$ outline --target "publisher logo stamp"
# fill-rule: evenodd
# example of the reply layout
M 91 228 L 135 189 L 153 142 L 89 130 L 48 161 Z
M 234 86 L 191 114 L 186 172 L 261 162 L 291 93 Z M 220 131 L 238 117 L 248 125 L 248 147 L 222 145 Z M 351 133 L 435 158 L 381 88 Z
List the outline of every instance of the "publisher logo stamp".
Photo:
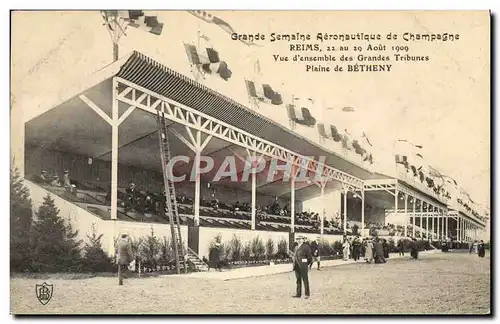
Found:
M 51 283 L 50 285 L 45 282 L 42 283 L 44 284 L 37 284 L 36 287 L 36 295 L 41 304 L 44 305 L 48 304 L 52 297 L 53 293 L 53 286 Z

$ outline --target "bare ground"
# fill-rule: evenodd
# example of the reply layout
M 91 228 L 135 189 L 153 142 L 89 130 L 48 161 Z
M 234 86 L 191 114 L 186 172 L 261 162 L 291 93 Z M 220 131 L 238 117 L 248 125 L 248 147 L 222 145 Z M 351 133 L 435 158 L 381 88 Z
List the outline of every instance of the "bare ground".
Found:
M 117 278 L 101 277 L 74 280 L 56 279 L 45 279 L 47 283 L 54 285 L 53 297 L 47 305 L 40 305 L 35 293 L 35 284 L 41 284 L 44 280 L 16 278 L 11 278 L 11 313 L 16 314 L 213 314 L 395 314 L 488 314 L 490 310 L 490 258 L 488 253 L 484 259 L 465 253 L 438 253 L 425 255 L 419 260 L 394 259 L 382 265 L 355 264 L 326 268 L 319 272 L 314 269 L 310 272 L 311 296 L 309 300 L 291 298 L 295 288 L 295 277 L 292 272 L 262 277 L 222 281 L 214 279 L 182 278 L 171 276 L 151 278 L 127 279 L 122 287 L 117 285 Z

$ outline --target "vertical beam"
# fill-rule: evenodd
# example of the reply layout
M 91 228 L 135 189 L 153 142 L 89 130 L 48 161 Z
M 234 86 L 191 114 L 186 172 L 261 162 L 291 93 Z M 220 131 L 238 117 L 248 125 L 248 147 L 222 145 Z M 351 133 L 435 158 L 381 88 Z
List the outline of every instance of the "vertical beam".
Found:
M 291 179 L 291 199 L 290 203 L 291 211 L 291 232 L 294 233 L 295 233 L 295 172 L 293 172 Z
M 395 199 L 394 204 L 395 207 L 394 208 L 396 214 L 394 216 L 395 218 L 398 217 L 399 212 L 398 207 L 399 192 L 397 184 L 396 185 L 396 186 L 394 198 Z M 384 227 L 385 225 L 385 218 L 384 220 Z
M 413 201 L 413 217 L 412 236 L 414 239 L 415 235 L 416 219 L 416 214 L 415 216 L 416 210 L 416 199 L 414 196 Z M 420 226 L 422 223 L 422 221 L 420 221 Z
M 194 162 L 195 174 L 196 178 L 195 179 L 195 193 L 194 220 L 194 226 L 199 226 L 200 220 L 200 193 L 201 187 L 200 189 L 201 184 L 200 169 L 201 152 L 197 151 L 195 157 Z
M 464 226 L 464 220 L 461 216 L 460 218 L 460 238 L 461 242 L 463 242 L 463 238 Z
M 424 202 L 422 201 L 420 201 L 420 230 L 423 234 L 424 225 L 423 227 L 424 219 Z M 425 231 L 426 233 L 427 231 L 427 216 L 425 219 L 426 224 Z M 429 235 L 426 234 L 425 236 L 427 239 Z M 422 237 L 423 239 L 423 235 L 421 235 Z
M 446 219 L 444 213 L 443 209 L 442 211 L 441 209 L 441 238 L 445 239 L 444 238 L 447 236 L 444 236 L 444 229 L 445 225 L 444 223 Z
M 117 220 L 117 204 L 118 176 L 118 122 L 119 114 L 118 110 L 117 91 L 117 87 L 118 85 L 115 76 L 112 81 L 112 126 L 111 161 L 111 220 Z
M 445 211 L 445 224 L 446 222 L 445 231 L 445 236 L 448 241 L 449 234 L 448 232 L 449 230 L 449 215 L 447 211 Z
M 321 199 L 323 207 L 321 212 L 320 221 L 320 235 L 322 236 L 324 233 L 324 222 L 325 208 L 323 203 L 324 199 L 324 191 L 325 185 L 323 182 L 321 185 Z
M 428 213 L 426 213 L 425 218 L 425 224 L 426 224 L 425 228 L 426 234 L 426 239 L 429 240 L 429 235 L 428 224 L 429 226 L 428 217 Z M 421 205 L 421 213 L 423 213 L 423 206 L 424 202 L 422 200 Z M 420 227 L 423 229 L 423 226 Z
M 362 205 L 361 208 L 361 222 L 362 220 L 361 230 L 363 235 L 362 235 L 364 238 L 365 222 L 365 194 L 364 187 L 361 192 Z
M 436 230 L 434 226 L 434 222 L 436 218 L 434 212 L 434 206 L 432 206 L 431 221 L 431 230 L 432 234 L 431 237 L 431 241 L 435 241 L 434 240 L 436 237 Z M 426 208 L 429 209 L 429 207 Z
M 405 207 L 404 205 L 405 221 L 404 236 L 407 237 L 407 228 L 409 224 L 409 218 L 408 214 L 407 205 L 408 195 L 406 194 L 404 195 Z
M 255 230 L 256 228 L 256 176 L 255 159 L 255 155 L 253 155 L 252 162 L 252 182 L 251 203 L 251 230 Z
M 439 210 L 436 206 L 434 209 L 434 214 L 436 217 L 436 236 L 438 241 L 439 241 L 441 237 L 440 234 L 440 217 Z
M 347 195 L 348 191 L 346 188 L 344 191 L 344 222 L 343 226 L 344 234 L 345 236 L 347 233 Z
M 457 215 L 456 224 L 456 231 L 457 241 L 460 242 L 460 217 L 461 216 Z

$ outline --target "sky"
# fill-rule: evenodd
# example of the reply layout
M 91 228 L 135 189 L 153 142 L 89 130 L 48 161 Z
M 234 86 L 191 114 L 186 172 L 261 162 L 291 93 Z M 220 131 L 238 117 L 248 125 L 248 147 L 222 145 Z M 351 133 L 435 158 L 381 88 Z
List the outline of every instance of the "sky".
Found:
M 408 45 L 410 55 L 429 56 L 430 62 L 394 62 L 390 73 L 345 73 L 306 72 L 303 64 L 288 62 L 274 62 L 273 54 L 290 55 L 287 42 L 260 41 L 258 46 L 247 46 L 231 39 L 221 28 L 204 22 L 186 12 L 164 11 L 154 13 L 164 25 L 162 36 L 157 36 L 132 28 L 127 29 L 127 35 L 120 40 L 120 56 L 138 50 L 178 72 L 192 77 L 182 42 L 196 43 L 200 33 L 210 39 L 200 43 L 217 49 L 222 60 L 227 62 L 233 73 L 229 82 L 210 78 L 202 82 L 248 107 L 248 100 L 243 78 L 254 78 L 267 82 L 282 93 L 285 101 L 290 101 L 292 96 L 311 97 L 321 104 L 314 107 L 313 114 L 320 121 L 344 126 L 356 134 L 364 130 L 373 144 L 373 153 L 379 169 L 388 172 L 394 167 L 393 141 L 403 138 L 422 145 L 425 158 L 429 164 L 457 180 L 476 202 L 490 206 L 490 98 L 489 17 L 487 12 L 311 12 L 241 12 L 223 11 L 211 13 L 226 21 L 237 31 L 244 34 L 264 34 L 269 39 L 269 33 L 285 34 L 297 32 L 314 35 L 319 32 L 334 34 L 345 33 L 445 33 L 460 34 L 460 40 L 453 42 L 379 42 L 388 45 Z M 61 88 L 81 81 L 112 61 L 112 46 L 109 35 L 98 12 L 14 12 L 12 19 L 12 153 L 18 160 L 22 160 L 23 122 L 46 111 Z M 257 111 L 287 126 L 288 122 L 283 106 L 263 105 Z M 302 136 L 317 139 L 317 128 L 305 128 L 296 129 Z M 346 55 L 353 55 L 352 45 L 367 46 L 367 41 L 346 43 L 350 48 Z M 254 63 L 258 58 L 261 68 L 261 75 L 254 75 Z M 355 107 L 355 113 L 342 113 L 341 108 L 346 106 Z M 339 46 L 340 42 L 330 41 L 321 46 Z M 306 55 L 311 53 L 297 52 L 292 54 Z

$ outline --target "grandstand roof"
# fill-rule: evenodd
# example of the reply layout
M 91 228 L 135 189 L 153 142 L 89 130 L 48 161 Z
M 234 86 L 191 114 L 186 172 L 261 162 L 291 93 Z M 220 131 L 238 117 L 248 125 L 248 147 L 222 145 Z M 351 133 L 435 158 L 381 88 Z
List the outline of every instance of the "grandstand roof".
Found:
M 138 52 L 133 52 L 125 57 L 99 70 L 87 82 L 74 86 L 57 96 L 57 102 L 49 106 L 51 109 L 27 122 L 25 139 L 26 145 L 34 145 L 110 161 L 111 155 L 111 127 L 93 110 L 88 107 L 79 96 L 83 94 L 99 107 L 110 118 L 112 113 L 112 78 L 116 76 L 184 105 L 216 118 L 254 135 L 305 156 L 326 156 L 326 164 L 362 179 L 385 178 L 383 175 L 369 171 L 365 167 L 346 160 L 340 154 L 332 152 L 260 114 L 205 86 L 158 63 Z M 141 109 L 135 109 L 119 127 L 119 163 L 156 171 L 161 171 L 156 132 L 156 116 Z M 232 155 L 235 150 L 243 156 L 247 155 L 245 150 L 235 145 L 214 137 L 205 149 L 203 155 Z M 278 196 L 289 193 L 289 188 L 280 188 L 284 185 L 263 180 L 258 185 L 258 191 L 273 192 Z M 171 141 L 173 154 L 193 155 L 185 145 L 179 141 Z M 168 127 L 174 128 L 188 139 L 185 127 L 171 122 Z M 320 189 L 308 183 L 301 191 L 315 192 Z M 124 113 L 129 107 L 120 101 L 118 108 L 120 116 Z M 300 199 L 300 192 L 296 199 Z

